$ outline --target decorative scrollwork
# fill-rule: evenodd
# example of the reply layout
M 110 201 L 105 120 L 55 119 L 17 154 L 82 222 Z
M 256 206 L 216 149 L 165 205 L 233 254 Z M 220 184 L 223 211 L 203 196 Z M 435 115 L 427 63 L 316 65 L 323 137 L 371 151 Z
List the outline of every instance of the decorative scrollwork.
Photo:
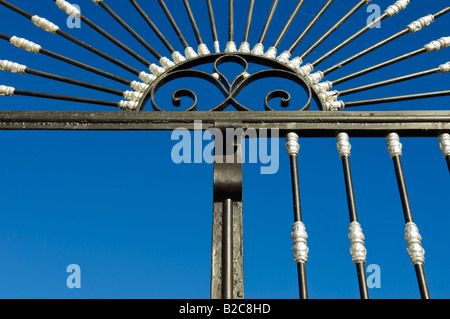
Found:
M 278 62 L 261 57 L 243 53 L 235 54 L 221 54 L 212 54 L 195 58 L 181 63 L 169 69 L 155 80 L 147 89 L 141 102 L 141 111 L 149 100 L 155 111 L 162 111 L 166 109 L 157 104 L 155 98 L 158 91 L 168 83 L 181 78 L 195 78 L 207 81 L 217 87 L 224 98 L 219 104 L 208 108 L 209 111 L 222 111 L 231 105 L 238 111 L 250 111 L 251 109 L 243 105 L 237 101 L 237 97 L 242 90 L 250 84 L 256 81 L 267 78 L 277 78 L 286 79 L 295 83 L 299 86 L 306 92 L 307 96 L 306 102 L 300 106 L 292 106 L 291 94 L 284 90 L 273 90 L 266 95 L 264 99 L 264 110 L 273 112 L 273 108 L 269 104 L 270 101 L 277 98 L 281 98 L 280 105 L 284 108 L 293 107 L 297 110 L 307 110 L 309 107 L 313 98 L 317 99 L 314 92 L 306 82 L 302 76 L 296 73 L 288 67 Z M 196 93 L 192 90 L 182 88 L 175 91 L 172 95 L 172 105 L 179 108 L 181 104 L 181 97 L 188 97 L 194 102 L 191 106 L 183 109 L 186 111 L 196 111 L 198 99 Z M 224 63 L 234 63 L 240 65 L 243 70 L 231 81 L 218 69 Z M 252 74 L 248 73 L 249 62 L 273 68 L 256 72 Z M 213 62 L 212 74 L 193 68 Z

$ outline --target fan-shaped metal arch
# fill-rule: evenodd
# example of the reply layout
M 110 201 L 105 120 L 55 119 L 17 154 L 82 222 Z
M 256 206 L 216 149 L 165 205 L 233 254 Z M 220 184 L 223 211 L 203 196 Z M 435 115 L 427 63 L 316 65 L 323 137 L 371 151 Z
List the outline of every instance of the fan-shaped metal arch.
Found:
M 303 6 L 305 1 L 299 1 L 283 21 L 278 21 L 283 27 L 271 47 L 264 43 L 280 1 L 273 1 L 257 43 L 249 44 L 250 32 L 260 32 L 252 29 L 253 13 L 256 5 L 254 0 L 249 2 L 247 18 L 242 42 L 235 41 L 235 1 L 228 1 L 228 37 L 225 41 L 218 37 L 214 7 L 211 1 L 206 2 L 211 30 L 200 30 L 196 22 L 198 18 L 187 0 L 182 1 L 197 41 L 196 45 L 188 43 L 172 13 L 175 8 L 171 8 L 162 0 L 157 1 L 181 43 L 171 43 L 153 21 L 146 4 L 130 1 L 130 9 L 134 8 L 163 44 L 169 53 L 168 57 L 154 49 L 140 33 L 134 30 L 132 24 L 125 21 L 104 1 L 93 1 L 98 7 L 89 8 L 93 13 L 102 9 L 108 14 L 146 49 L 151 56 L 142 56 L 89 19 L 75 6 L 66 1 L 54 0 L 55 4 L 67 14 L 79 20 L 143 65 L 143 69 L 138 69 L 69 34 L 46 18 L 30 13 L 6 1 L 0 1 L 3 6 L 30 20 L 39 28 L 62 37 L 131 73 L 134 77 L 124 78 L 45 49 L 40 45 L 20 36 L 0 34 L 1 38 L 20 48 L 31 52 L 44 54 L 128 86 L 128 90 L 119 90 L 29 68 L 14 61 L 1 60 L 0 68 L 5 71 L 33 75 L 88 88 L 123 97 L 120 101 L 106 101 L 51 93 L 31 92 L 2 84 L 1 95 L 25 95 L 117 107 L 127 110 L 148 110 L 145 106 L 149 100 L 155 111 L 165 109 L 155 103 L 154 97 L 159 88 L 171 80 L 183 77 L 197 77 L 214 84 L 224 96 L 224 100 L 220 105 L 207 107 L 211 110 L 224 110 L 230 105 L 241 111 L 251 109 L 235 101 L 236 95 L 251 82 L 266 77 L 280 77 L 290 79 L 307 91 L 309 98 L 299 109 L 308 109 L 311 99 L 315 100 L 320 110 L 333 111 L 356 106 L 444 96 L 449 95 L 449 91 L 422 92 L 412 91 L 409 95 L 379 98 L 360 101 L 343 101 L 351 94 L 437 73 L 447 73 L 450 69 L 449 62 L 442 61 L 435 68 L 345 90 L 338 90 L 340 84 L 415 56 L 440 50 L 450 46 L 450 38 L 445 36 L 418 46 L 418 49 L 333 80 L 333 72 L 376 50 L 381 51 L 382 47 L 406 35 L 420 31 L 450 11 L 450 6 L 411 21 L 406 27 L 382 40 L 325 69 L 321 68 L 322 63 L 382 21 L 391 18 L 407 8 L 410 1 L 397 1 L 387 7 L 383 13 L 314 61 L 307 61 L 310 54 L 337 31 L 349 18 L 371 1 L 359 1 L 344 15 L 302 53 L 297 55 L 296 49 L 308 33 L 312 32 L 317 23 L 326 23 L 320 19 L 335 4 L 330 0 L 317 7 L 316 14 L 289 47 L 285 48 L 283 40 Z M 219 64 L 225 61 L 244 65 L 245 71 L 229 83 L 216 67 L 209 73 L 196 70 L 195 66 L 210 63 Z M 173 95 L 173 102 L 176 106 L 181 95 L 193 98 L 193 105 L 186 110 L 196 110 L 196 93 L 182 88 Z M 265 109 L 272 110 L 267 102 L 274 97 L 284 96 L 283 105 L 289 105 L 289 93 L 278 90 L 266 96 Z M 268 69 L 252 74 L 246 72 L 248 62 L 263 65 Z M 204 43 L 201 35 L 211 31 L 213 43 Z M 239 11 L 247 7 L 245 3 L 239 3 Z M 180 44 L 184 48 L 177 51 Z

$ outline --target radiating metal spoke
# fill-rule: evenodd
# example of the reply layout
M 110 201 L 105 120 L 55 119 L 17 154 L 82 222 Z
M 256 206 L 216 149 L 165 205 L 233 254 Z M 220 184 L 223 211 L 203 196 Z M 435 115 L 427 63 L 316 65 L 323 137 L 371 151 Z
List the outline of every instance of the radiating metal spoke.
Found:
M 292 24 L 294 20 L 298 14 L 304 2 L 304 0 L 300 0 L 297 4 L 280 33 L 276 39 L 272 47 L 273 47 L 277 48 L 280 44 L 282 40 L 286 34 Z
M 0 60 L 0 70 L 16 73 L 29 74 L 57 81 L 71 84 L 95 90 L 117 95 L 123 96 L 123 91 L 113 89 L 102 86 L 81 81 L 41 71 L 28 68 L 27 66 L 5 60 Z
M 47 20 L 37 16 L 33 16 L 25 11 L 14 6 L 5 1 L 0 0 L 0 4 L 16 12 L 29 19 L 37 26 L 48 32 L 59 35 L 76 44 L 111 62 L 124 69 L 136 75 L 139 75 L 140 71 L 122 62 L 117 59 L 110 56 L 90 45 L 83 42 L 61 30 L 60 28 Z
M 264 25 L 262 32 L 258 41 L 258 43 L 263 44 L 265 39 L 271 23 L 273 19 L 275 12 L 279 2 L 279 0 L 274 0 L 272 4 L 267 18 Z
M 97 4 L 102 8 L 128 32 L 131 35 L 142 45 L 159 61 L 162 57 L 159 53 L 144 40 L 134 29 L 130 26 L 116 13 L 106 4 L 105 5 L 104 1 L 101 1 Z
M 445 73 L 450 72 L 450 61 L 448 63 L 437 68 L 427 70 L 415 73 L 378 82 L 350 89 L 339 91 L 339 96 L 343 96 L 364 91 L 393 84 L 403 82 L 409 80 L 418 78 L 438 73 Z
M 119 107 L 119 103 L 117 102 L 108 101 L 88 98 L 86 98 L 56 94 L 38 92 L 23 90 L 19 90 L 12 87 L 12 92 L 7 95 L 12 96 L 16 95 L 23 96 L 27 96 L 41 98 L 61 100 L 66 101 L 84 103 L 102 105 L 106 106 Z M 0 86 L 1 91 L 3 90 L 2 86 Z
M 429 98 L 448 96 L 450 95 L 450 89 L 445 91 L 441 91 L 425 93 L 399 96 L 382 98 L 373 99 L 349 102 L 345 102 L 345 107 L 351 107 L 368 105 L 377 104 L 397 102 Z
M 176 22 L 167 6 L 163 0 L 158 0 L 159 3 L 161 7 L 169 21 L 173 29 L 177 35 L 180 41 L 185 49 L 189 47 L 189 45 L 186 40 Z
M 188 0 L 183 0 L 184 5 L 190 21 L 192 27 L 198 43 L 199 45 L 203 43 L 202 37 L 201 36 L 200 31 L 198 27 L 192 10 Z
M 209 17 L 212 35 L 214 43 L 215 52 L 218 53 L 220 52 L 219 40 L 218 36 L 217 31 L 214 14 L 213 8 L 211 0 L 207 0 L 207 4 Z
M 423 47 L 419 49 L 405 54 L 387 61 L 378 64 L 359 71 L 348 75 L 333 81 L 332 82 L 333 86 L 353 79 L 372 72 L 394 64 L 411 58 L 424 53 L 429 53 L 441 50 L 450 46 L 450 36 L 447 37 L 443 37 L 437 40 L 431 42 L 427 44 Z
M 250 31 L 251 27 L 254 9 L 255 4 L 255 0 L 250 0 L 250 2 L 247 17 L 245 30 L 243 40 L 243 42 L 248 42 L 249 40 Z
M 81 21 L 85 23 L 94 30 L 100 34 L 127 53 L 143 64 L 148 67 L 151 63 L 141 56 L 124 44 L 108 33 L 93 22 L 83 15 L 78 10 L 78 12 L 75 17 L 80 19 Z M 67 1 L 66 4 L 71 6 Z M 66 13 L 70 15 L 70 14 L 71 13 L 67 12 Z M 53 1 L 57 2 L 57 0 Z
M 303 60 L 312 52 L 324 41 L 333 33 L 347 20 L 355 13 L 364 5 L 369 1 L 366 0 L 361 0 L 346 14 L 338 21 L 324 34 L 318 39 L 304 52 L 299 56 Z
M 304 38 L 319 20 L 322 16 L 328 9 L 334 1 L 335 0 L 328 0 L 318 13 L 313 18 L 302 32 L 296 39 L 292 45 L 286 50 L 291 53 L 297 48 L 297 47 Z
M 166 39 L 162 33 L 153 22 L 142 8 L 137 2 L 136 0 L 130 0 L 131 4 L 135 7 L 138 12 L 157 36 L 170 52 L 171 53 L 175 52 L 175 50 L 168 40 Z
M 384 46 L 405 35 L 408 34 L 414 33 L 421 30 L 432 23 L 438 18 L 449 12 L 450 12 L 450 6 L 444 9 L 433 15 L 429 15 L 415 21 L 409 25 L 404 29 L 385 39 L 358 53 L 345 60 L 340 62 L 329 68 L 321 72 L 326 75 L 341 68 L 346 65 Z
M 50 57 L 61 61 L 75 66 L 93 73 L 110 79 L 129 86 L 133 82 L 104 71 L 97 68 L 93 67 L 72 59 L 68 58 L 64 56 L 45 49 L 37 44 L 22 38 L 12 37 L 2 33 L 0 33 L 0 38 L 12 43 L 16 43 L 13 39 L 14 38 L 18 40 L 17 43 L 22 43 L 19 47 L 28 51 L 43 54 Z M 23 44 L 26 43 L 26 45 Z

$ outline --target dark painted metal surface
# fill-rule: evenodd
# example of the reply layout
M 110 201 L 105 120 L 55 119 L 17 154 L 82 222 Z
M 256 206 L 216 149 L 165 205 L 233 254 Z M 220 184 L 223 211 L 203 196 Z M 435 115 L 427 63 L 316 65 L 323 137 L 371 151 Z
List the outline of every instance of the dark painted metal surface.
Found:
M 342 160 L 344 175 L 345 184 L 346 188 L 347 200 L 349 211 L 350 222 L 358 221 L 354 191 L 350 163 L 350 159 L 348 155 L 342 156 Z M 365 267 L 365 263 L 359 261 L 356 265 L 357 274 L 361 299 L 369 299 Z
M 393 160 L 396 176 L 404 215 L 405 223 L 413 222 L 413 218 L 406 185 L 405 178 L 402 166 L 401 159 L 400 155 L 396 155 L 391 159 Z M 423 264 L 415 264 L 414 266 L 419 287 L 420 292 L 422 299 L 430 299 L 430 296 L 428 288 L 424 269 Z
M 294 222 L 301 222 L 302 220 L 301 206 L 300 193 L 300 188 L 298 168 L 298 163 L 296 155 L 290 155 L 291 178 L 292 188 L 293 203 L 294 213 Z M 299 291 L 299 295 L 300 299 L 308 299 L 307 281 L 306 274 L 306 264 L 302 262 L 298 262 L 297 265 L 298 279 Z
M 320 111 L 298 112 L 273 111 L 269 112 L 136 112 L 128 112 L 104 111 L 100 112 L 44 111 L 0 111 L 0 130 L 103 130 L 107 131 L 126 130 L 139 130 L 158 131 L 173 130 L 183 126 L 189 130 L 194 130 L 194 121 L 202 121 L 203 130 L 215 127 L 224 122 L 229 123 L 230 127 L 236 127 L 262 129 L 279 129 L 280 136 L 284 136 L 291 131 L 296 132 L 302 137 L 335 137 L 337 132 L 345 131 L 351 137 L 385 137 L 388 133 L 395 131 L 403 137 L 419 136 L 436 138 L 439 134 L 450 131 L 450 111 L 379 112 L 326 112 Z
M 242 165 L 242 138 L 237 138 L 231 141 L 225 139 L 222 144 L 215 141 L 215 155 L 213 189 L 213 228 L 212 251 L 211 296 L 212 299 L 238 299 L 243 298 L 244 294 L 243 275 L 243 232 L 242 197 L 242 184 L 243 180 Z M 226 127 L 221 124 L 220 129 L 223 136 L 226 137 Z

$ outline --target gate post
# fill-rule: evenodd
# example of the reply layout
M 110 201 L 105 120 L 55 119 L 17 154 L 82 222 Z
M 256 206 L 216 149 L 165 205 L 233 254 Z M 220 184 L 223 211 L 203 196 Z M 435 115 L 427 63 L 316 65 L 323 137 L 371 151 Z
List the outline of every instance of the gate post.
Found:
M 243 273 L 243 221 L 242 198 L 242 164 L 243 160 L 242 149 L 242 137 L 239 136 L 231 141 L 225 137 L 225 129 L 221 129 L 224 143 L 221 145 L 215 136 L 215 152 L 213 190 L 213 221 L 212 244 L 211 279 L 211 299 L 240 299 L 244 297 Z

